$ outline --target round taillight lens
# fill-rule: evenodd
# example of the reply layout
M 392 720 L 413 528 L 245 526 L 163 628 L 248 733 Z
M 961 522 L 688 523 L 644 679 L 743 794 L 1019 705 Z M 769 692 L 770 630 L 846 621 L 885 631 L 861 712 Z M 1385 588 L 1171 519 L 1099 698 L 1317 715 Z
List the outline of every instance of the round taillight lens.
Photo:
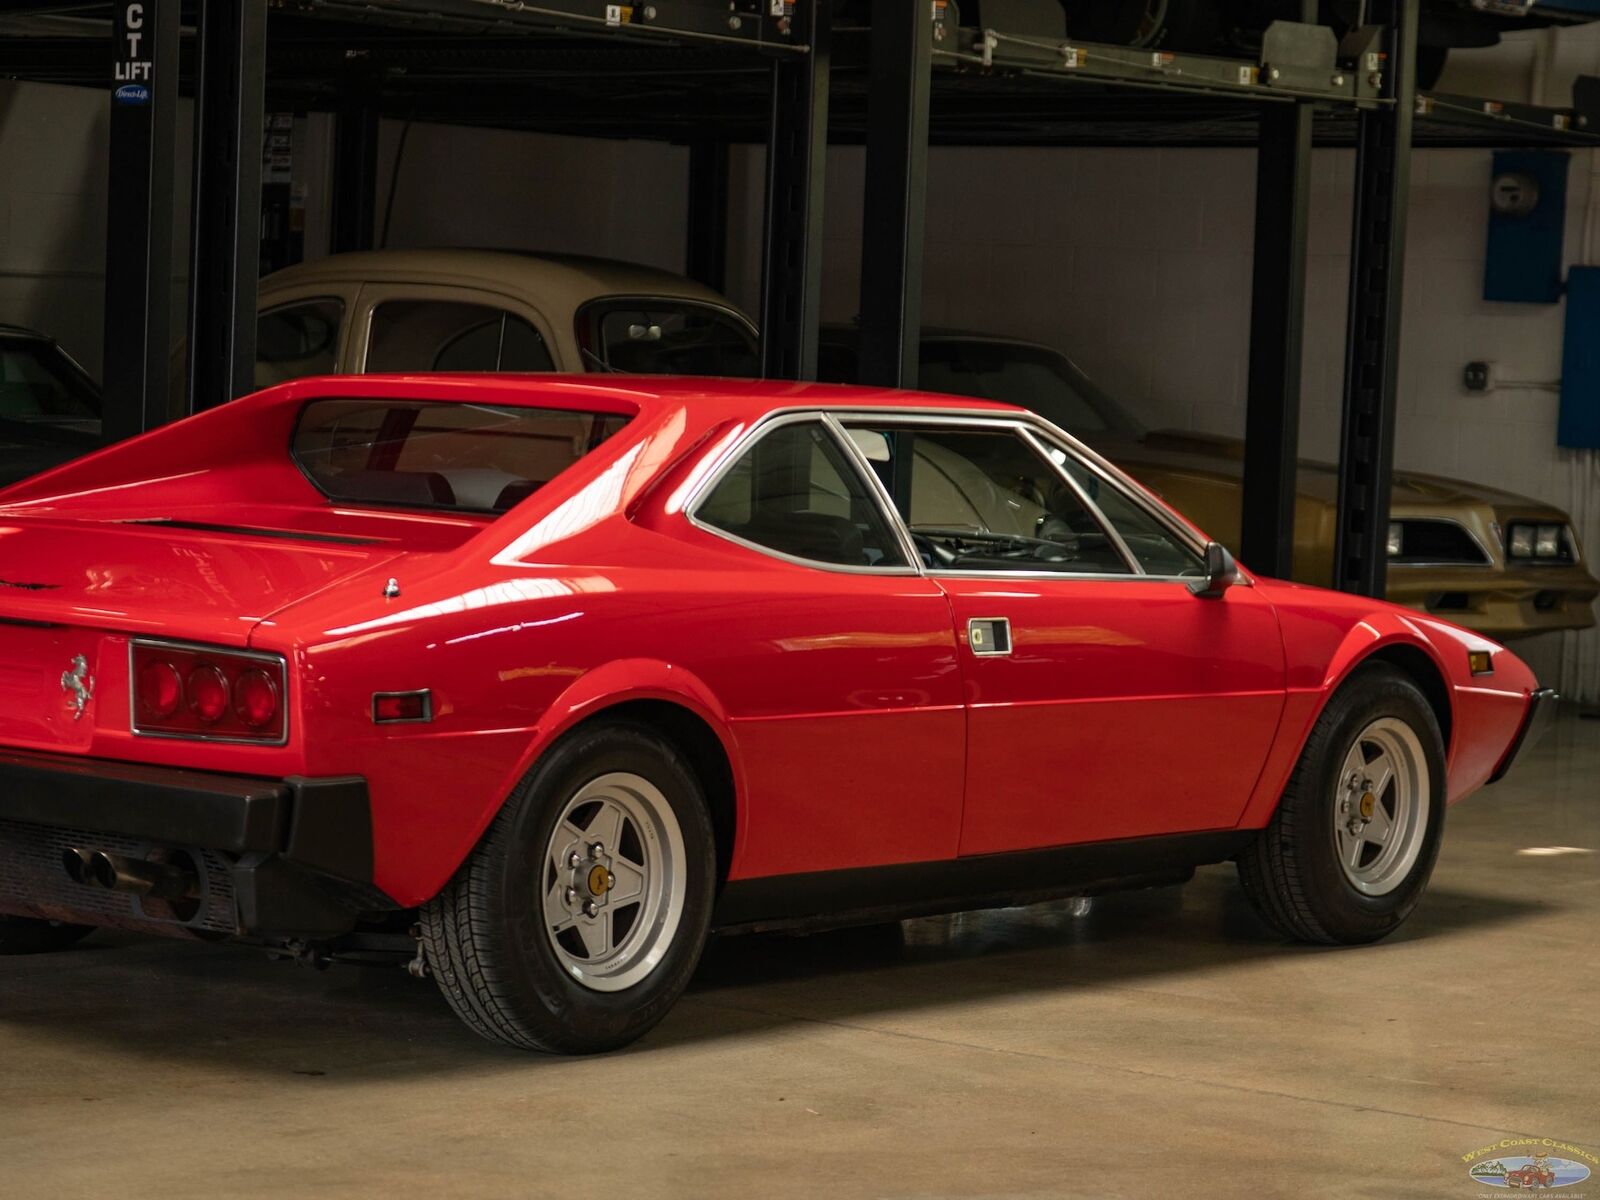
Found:
M 247 726 L 258 729 L 270 725 L 277 716 L 279 700 L 277 686 L 270 676 L 261 670 L 252 668 L 244 671 L 238 676 L 234 689 L 234 705 L 237 716 Z
M 201 722 L 212 725 L 226 714 L 229 704 L 229 687 L 226 678 L 220 670 L 213 666 L 198 666 L 189 673 L 187 687 L 190 709 Z
M 151 719 L 164 719 L 170 717 L 177 711 L 183 699 L 183 681 L 176 667 L 166 661 L 150 661 L 141 666 L 138 679 L 138 694 L 141 705 Z

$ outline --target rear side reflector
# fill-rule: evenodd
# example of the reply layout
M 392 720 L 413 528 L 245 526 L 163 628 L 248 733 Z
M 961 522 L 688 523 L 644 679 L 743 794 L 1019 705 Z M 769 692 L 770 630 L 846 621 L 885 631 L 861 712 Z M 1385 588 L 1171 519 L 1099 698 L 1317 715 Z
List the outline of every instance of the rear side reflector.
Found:
M 185 644 L 135 639 L 130 642 L 130 677 L 133 686 L 131 728 L 137 735 L 283 745 L 287 737 L 286 665 L 280 656 Z
M 375 693 L 373 697 L 373 720 L 375 724 L 428 722 L 433 719 L 431 693 L 427 688 L 419 691 L 387 693 Z

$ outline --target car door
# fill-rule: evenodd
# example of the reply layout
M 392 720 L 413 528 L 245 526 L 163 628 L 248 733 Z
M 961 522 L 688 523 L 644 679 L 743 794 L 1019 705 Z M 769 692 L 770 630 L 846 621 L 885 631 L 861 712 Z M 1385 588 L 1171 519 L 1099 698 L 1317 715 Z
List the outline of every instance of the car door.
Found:
M 968 719 L 965 805 L 960 850 L 965 855 L 1235 826 L 1264 762 L 1284 703 L 1284 658 L 1275 613 L 1251 586 L 1237 586 L 1215 599 L 1198 598 L 1188 587 L 1202 566 L 1193 542 L 1114 481 L 1024 423 L 1003 420 L 906 418 L 844 422 L 895 498 L 928 572 L 948 593 L 961 650 Z
M 755 431 L 689 504 L 689 537 L 710 554 L 687 579 L 704 597 L 686 618 L 698 633 L 685 663 L 721 701 L 738 748 L 742 798 L 736 876 L 759 877 L 954 858 L 958 849 L 964 788 L 965 721 L 957 647 L 943 590 L 921 574 L 881 496 L 836 429 L 814 413 L 778 416 Z

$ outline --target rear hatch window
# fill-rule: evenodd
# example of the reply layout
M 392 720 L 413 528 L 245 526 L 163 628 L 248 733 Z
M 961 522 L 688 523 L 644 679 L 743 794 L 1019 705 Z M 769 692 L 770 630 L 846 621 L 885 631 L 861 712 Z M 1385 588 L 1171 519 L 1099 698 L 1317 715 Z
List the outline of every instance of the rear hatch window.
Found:
M 500 513 L 516 505 L 624 427 L 628 418 L 614 413 L 421 401 L 329 399 L 311 402 L 301 411 L 292 440 L 291 457 L 314 485 L 331 500 L 359 506 L 390 506 Z

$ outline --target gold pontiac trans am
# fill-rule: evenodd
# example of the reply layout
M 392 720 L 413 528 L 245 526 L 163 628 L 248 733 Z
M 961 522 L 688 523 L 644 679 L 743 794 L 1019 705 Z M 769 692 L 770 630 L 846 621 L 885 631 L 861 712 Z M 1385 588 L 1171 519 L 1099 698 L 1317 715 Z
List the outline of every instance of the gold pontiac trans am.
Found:
M 262 281 L 256 379 L 259 387 L 308 374 L 435 370 L 572 371 L 753 376 L 758 370 L 755 327 L 729 300 L 708 288 L 659 269 L 583 257 L 487 250 L 435 249 L 348 253 L 287 269 Z M 1588 571 L 1566 514 L 1549 505 L 1479 485 L 1405 472 L 1395 472 L 1388 544 L 1388 598 L 1439 615 L 1498 639 L 1594 625 L 1599 583 Z M 1009 401 L 1032 409 L 1102 452 L 1226 544 L 1237 547 L 1240 526 L 1242 442 L 1198 433 L 1147 431 L 1057 350 L 1005 337 L 928 330 L 921 343 L 920 385 L 923 389 Z M 1293 577 L 1312 584 L 1331 583 L 1337 471 L 1326 463 L 1300 462 Z M 824 331 L 819 367 L 823 380 L 855 380 L 857 330 L 837 326 Z

